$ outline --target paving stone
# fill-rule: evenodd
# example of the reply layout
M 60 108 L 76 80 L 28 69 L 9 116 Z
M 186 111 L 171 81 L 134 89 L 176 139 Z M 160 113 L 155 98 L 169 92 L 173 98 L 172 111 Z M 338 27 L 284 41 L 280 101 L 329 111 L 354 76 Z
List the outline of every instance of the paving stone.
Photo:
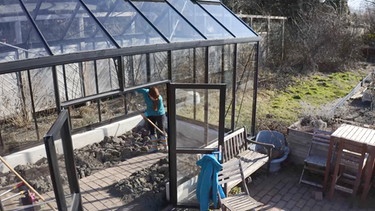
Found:
M 361 209 L 357 207 L 350 207 L 350 202 L 347 195 L 336 191 L 333 200 L 327 200 L 324 194 L 321 199 L 316 196 L 317 191 L 322 191 L 318 188 L 303 184 L 299 184 L 299 180 L 300 170 L 291 167 L 288 169 L 284 169 L 278 173 L 267 176 L 264 173 L 260 174 L 257 173 L 253 178 L 254 180 L 248 185 L 251 195 L 263 204 L 258 210 L 267 211 L 275 210 L 298 211 L 304 210 L 321 211 L 339 211 L 344 210 L 357 211 L 366 211 L 375 210 L 375 205 L 369 208 Z M 98 175 L 90 176 L 83 178 L 79 181 L 80 185 L 84 210 L 94 211 L 99 209 L 104 210 L 121 210 L 126 207 L 118 196 L 113 196 L 108 193 L 108 186 L 114 184 L 119 180 L 127 177 L 137 170 L 140 170 L 152 164 L 151 160 L 155 158 L 154 162 L 158 161 L 161 157 L 156 153 L 151 156 L 146 155 L 144 158 L 130 159 L 121 163 L 117 166 L 97 172 Z M 53 191 L 44 195 L 54 196 Z M 373 200 L 374 193 L 368 194 Z M 133 165 L 138 162 L 144 162 L 140 165 Z
M 272 202 L 276 202 L 276 203 L 280 201 L 281 199 L 281 195 L 276 195 L 274 196 L 273 196 L 271 200 Z
M 288 200 L 286 205 L 285 206 L 286 210 L 290 210 L 296 206 L 297 202 L 298 201 L 292 200 Z

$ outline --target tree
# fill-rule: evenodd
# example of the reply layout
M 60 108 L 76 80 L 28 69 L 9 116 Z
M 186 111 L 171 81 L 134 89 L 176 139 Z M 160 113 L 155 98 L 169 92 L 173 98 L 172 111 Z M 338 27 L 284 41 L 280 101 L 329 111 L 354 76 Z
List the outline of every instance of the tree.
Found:
M 277 58 L 271 58 L 267 57 L 266 66 L 273 68 L 284 68 L 288 69 L 292 68 L 302 72 L 319 70 L 326 71 L 334 71 L 342 69 L 350 63 L 360 58 L 359 49 L 361 45 L 361 41 L 354 27 L 350 26 L 349 12 L 347 0 L 325 0 L 323 3 L 319 0 L 310 1 L 298 0 L 283 1 L 281 0 L 244 0 L 230 1 L 228 0 L 223 3 L 228 3 L 228 7 L 237 13 L 263 15 L 284 16 L 288 18 L 286 25 L 285 45 L 281 46 L 272 42 L 272 40 L 277 41 L 277 37 L 270 39 L 271 41 L 263 44 L 262 48 L 268 48 L 272 51 L 281 51 L 285 52 L 285 59 L 281 61 Z M 285 47 L 285 50 L 280 48 Z M 276 32 L 274 35 L 278 36 Z M 263 46 L 266 44 L 270 46 Z

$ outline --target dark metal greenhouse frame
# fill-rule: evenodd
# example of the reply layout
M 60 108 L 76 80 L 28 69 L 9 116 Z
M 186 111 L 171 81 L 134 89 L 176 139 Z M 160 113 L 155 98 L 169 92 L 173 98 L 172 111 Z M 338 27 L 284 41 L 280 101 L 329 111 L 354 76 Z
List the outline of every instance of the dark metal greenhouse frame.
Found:
M 51 68 L 53 82 L 55 101 L 55 110 L 59 113 L 63 110 L 65 120 L 70 121 L 69 112 L 65 113 L 67 108 L 87 102 L 98 101 L 111 97 L 118 97 L 142 87 L 173 83 L 172 77 L 174 72 L 172 68 L 172 56 L 175 51 L 189 49 L 195 50 L 199 48 L 205 49 L 205 55 L 204 62 L 205 74 L 204 81 L 208 86 L 209 82 L 209 66 L 210 58 L 208 54 L 210 47 L 232 45 L 234 49 L 233 52 L 233 72 L 231 84 L 232 90 L 232 97 L 236 100 L 237 74 L 238 44 L 251 44 L 255 46 L 255 53 L 253 83 L 251 123 L 250 133 L 255 135 L 255 129 L 257 94 L 258 72 L 260 45 L 259 47 L 260 38 L 251 28 L 221 3 L 218 1 L 193 1 L 231 35 L 231 37 L 218 38 L 210 39 L 205 36 L 168 1 L 155 1 L 165 3 L 194 29 L 205 39 L 176 42 L 169 40 L 150 20 L 148 23 L 163 39 L 166 43 L 161 43 L 126 47 L 122 47 L 94 14 L 90 10 L 85 0 L 77 0 L 77 4 L 80 4 L 95 22 L 104 33 L 115 47 L 111 49 L 102 49 L 54 55 L 49 43 L 34 20 L 33 15 L 27 9 L 26 0 L 19 0 L 19 3 L 26 15 L 27 19 L 31 22 L 48 54 L 48 56 L 5 62 L 0 62 L 0 75 L 12 73 L 20 74 L 21 71 L 29 71 L 34 69 L 45 68 Z M 109 59 L 114 60 L 117 65 L 118 71 L 119 88 L 117 89 L 65 101 L 61 101 L 59 89 L 57 72 L 58 66 L 62 66 L 74 63 L 83 64 L 81 63 L 91 61 L 95 62 L 102 59 Z M 129 87 L 124 83 L 125 71 L 124 57 L 139 55 L 148 55 L 159 52 L 167 52 L 167 74 L 168 78 L 156 82 L 151 80 L 150 60 L 146 58 L 147 80 L 144 84 Z M 237 21 L 241 23 L 255 36 L 241 37 L 236 37 L 234 33 L 204 8 L 201 4 L 219 4 L 235 17 Z M 233 131 L 236 127 L 234 117 L 236 114 L 234 99 L 231 103 L 231 108 L 230 113 L 231 117 L 230 128 L 225 129 Z M 130 115 L 124 107 L 125 112 L 123 116 L 105 121 L 101 121 L 93 125 L 96 126 L 104 125 L 119 119 L 125 119 Z M 17 50 L 16 46 L 9 45 L 5 43 L 0 43 L 0 54 L 2 49 L 5 50 L 13 49 Z M 132 5 L 142 17 L 148 20 L 146 16 L 133 4 L 133 1 L 125 1 Z M 37 136 L 39 140 L 38 124 L 35 115 L 33 115 Z M 30 85 L 30 95 L 34 96 L 33 90 Z M 32 113 L 35 114 L 35 106 L 32 106 Z M 100 106 L 98 106 L 98 114 L 100 115 Z M 224 70 L 222 69 L 220 74 L 224 75 Z M 29 83 L 31 85 L 30 73 L 29 75 Z M 223 130 L 223 125 L 221 125 L 219 130 Z M 74 156 L 69 153 L 64 156 Z M 173 198 L 173 203 L 176 203 L 176 198 Z M 49 139 L 50 136 L 46 136 L 45 140 Z M 170 177 L 176 176 L 173 172 Z M 28 44 L 24 43 L 19 48 Z M 56 189 L 55 194 L 60 194 Z M 58 199 L 62 196 L 55 195 Z M 64 129 L 68 126 L 64 124 Z M 209 149 L 206 153 L 211 153 Z M 219 140 L 223 139 L 220 135 Z M 47 141 L 45 146 L 48 148 Z M 64 134 L 69 131 L 63 131 Z M 30 104 L 34 105 L 34 101 Z M 40 3 L 41 1 L 34 0 Z

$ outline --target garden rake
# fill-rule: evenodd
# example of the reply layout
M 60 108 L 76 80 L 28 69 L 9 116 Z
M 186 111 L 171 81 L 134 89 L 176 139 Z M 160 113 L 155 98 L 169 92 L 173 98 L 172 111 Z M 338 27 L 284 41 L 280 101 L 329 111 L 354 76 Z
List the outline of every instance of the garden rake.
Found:
M 158 126 L 153 123 L 150 119 L 145 116 L 143 112 L 138 109 L 138 105 L 134 105 L 136 104 L 133 105 L 135 109 L 139 112 L 145 121 L 147 121 L 155 128 L 163 135 L 167 137 L 168 136 L 166 132 L 161 130 Z

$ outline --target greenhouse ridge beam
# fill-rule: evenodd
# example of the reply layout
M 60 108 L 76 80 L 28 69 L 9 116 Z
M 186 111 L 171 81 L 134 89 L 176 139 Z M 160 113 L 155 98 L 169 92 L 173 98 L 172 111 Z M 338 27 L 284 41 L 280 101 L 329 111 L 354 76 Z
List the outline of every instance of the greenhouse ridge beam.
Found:
M 241 43 L 252 42 L 257 42 L 262 38 L 258 37 L 251 37 L 249 38 L 242 38 L 224 39 L 201 41 L 195 41 L 176 43 L 148 45 L 142 46 L 138 46 L 116 49 L 110 49 L 91 51 L 52 56 L 29 59 L 18 61 L 13 61 L 4 63 L 0 63 L 0 74 L 12 73 L 13 72 L 52 66 L 57 65 L 61 65 L 70 63 L 109 58 L 139 54 L 160 52 L 161 51 L 178 50 L 192 48 L 207 47 L 217 45 L 221 45 Z

